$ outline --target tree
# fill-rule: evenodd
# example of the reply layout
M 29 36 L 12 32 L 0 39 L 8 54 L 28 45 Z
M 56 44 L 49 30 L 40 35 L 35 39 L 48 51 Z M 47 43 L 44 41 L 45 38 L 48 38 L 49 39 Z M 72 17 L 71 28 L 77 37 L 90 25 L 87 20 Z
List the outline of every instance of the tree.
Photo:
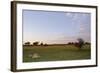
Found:
M 48 46 L 49 45 L 45 43 L 44 46 Z
M 81 38 L 76 39 L 78 40 L 78 46 L 77 46 L 81 51 L 81 49 L 84 44 L 84 40 Z
M 90 45 L 90 42 L 85 42 L 85 44 Z
M 69 42 L 68 41 L 68 45 L 71 45 L 73 43 Z
M 39 43 L 38 41 L 34 42 L 33 41 L 33 45 L 37 46 Z
M 75 43 L 73 42 L 68 42 L 68 45 L 73 45 Z
M 30 44 L 30 42 L 25 42 L 25 45 L 29 46 Z
M 42 47 L 44 45 L 42 41 L 40 44 Z

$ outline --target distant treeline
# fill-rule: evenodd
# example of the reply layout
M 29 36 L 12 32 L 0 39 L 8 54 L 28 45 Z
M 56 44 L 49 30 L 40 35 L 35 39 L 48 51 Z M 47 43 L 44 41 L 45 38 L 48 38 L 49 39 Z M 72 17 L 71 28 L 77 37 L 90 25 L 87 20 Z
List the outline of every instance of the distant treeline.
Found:
M 77 42 L 69 42 L 65 44 L 49 44 L 41 42 L 36 41 L 31 44 L 30 42 L 26 42 L 22 45 L 27 46 L 56 46 L 54 45 L 59 46 L 70 45 L 74 45 L 79 43 Z M 92 43 L 88 42 L 84 42 L 84 44 L 90 45 Z
M 22 45 L 27 46 L 34 46 L 32 45 L 37 46 L 41 46 L 39 45 L 43 46 L 47 46 L 49 44 L 45 43 L 41 42 L 41 43 L 37 41 L 36 41 L 31 44 L 30 42 L 26 42 Z

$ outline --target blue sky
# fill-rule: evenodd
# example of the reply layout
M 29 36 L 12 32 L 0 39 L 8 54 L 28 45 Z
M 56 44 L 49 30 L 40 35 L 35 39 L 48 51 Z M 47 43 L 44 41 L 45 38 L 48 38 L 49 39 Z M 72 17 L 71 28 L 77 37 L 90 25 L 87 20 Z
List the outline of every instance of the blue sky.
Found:
M 74 42 L 78 39 L 76 38 L 83 38 L 86 42 L 90 42 L 91 36 L 90 38 L 91 32 L 91 28 L 90 30 L 91 26 L 90 24 L 91 20 L 91 15 L 90 13 L 86 13 L 70 12 L 64 12 L 48 11 L 41 11 L 23 10 L 23 43 L 29 41 L 32 43 L 32 42 L 37 41 L 50 44 L 64 44 L 70 42 Z

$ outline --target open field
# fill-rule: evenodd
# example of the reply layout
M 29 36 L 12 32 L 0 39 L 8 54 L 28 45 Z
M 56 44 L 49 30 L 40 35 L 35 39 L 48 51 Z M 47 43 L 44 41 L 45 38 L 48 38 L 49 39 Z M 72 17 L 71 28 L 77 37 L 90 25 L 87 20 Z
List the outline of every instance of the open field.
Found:
M 48 61 L 54 61 L 69 60 L 75 60 L 90 59 L 91 57 L 91 50 L 90 45 L 84 45 L 82 48 L 82 50 L 80 50 L 76 47 L 73 45 L 62 45 L 64 46 L 61 45 L 59 46 L 23 46 L 23 62 L 33 62 Z

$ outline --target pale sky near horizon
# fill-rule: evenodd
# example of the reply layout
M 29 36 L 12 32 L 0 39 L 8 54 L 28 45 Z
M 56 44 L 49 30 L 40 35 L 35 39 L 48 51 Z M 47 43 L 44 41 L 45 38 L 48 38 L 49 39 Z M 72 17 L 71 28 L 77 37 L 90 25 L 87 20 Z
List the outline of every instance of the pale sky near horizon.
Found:
M 86 42 L 90 42 L 91 36 L 90 37 L 91 33 L 91 15 L 90 13 L 86 13 L 70 12 L 62 12 L 46 11 L 41 11 L 23 10 L 23 43 L 26 43 L 24 42 L 30 41 L 31 43 L 37 41 L 50 44 L 65 44 L 69 42 L 74 42 L 79 38 L 83 38 Z

